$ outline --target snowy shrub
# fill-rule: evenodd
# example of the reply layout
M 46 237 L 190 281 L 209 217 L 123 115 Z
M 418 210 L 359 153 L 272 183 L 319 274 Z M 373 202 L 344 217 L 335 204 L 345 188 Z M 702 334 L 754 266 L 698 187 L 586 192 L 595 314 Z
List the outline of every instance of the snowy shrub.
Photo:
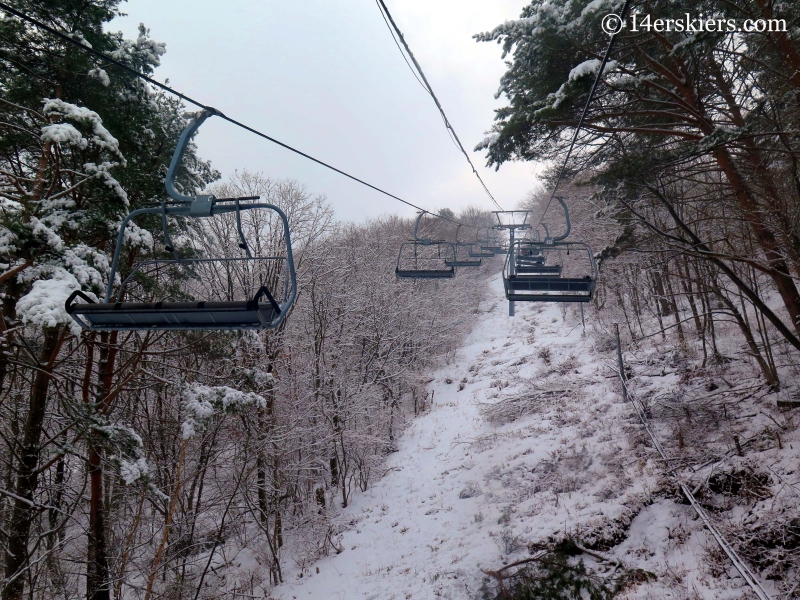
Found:
M 79 333 L 81 329 L 66 312 L 65 307 L 66 300 L 73 291 L 82 288 L 74 275 L 62 268 L 57 268 L 52 270 L 51 278 L 34 281 L 30 292 L 18 300 L 16 310 L 17 314 L 23 323 L 41 327 L 54 328 L 60 325 L 69 325 L 75 333 Z
M 550 365 L 552 354 L 550 347 L 546 346 L 542 346 L 537 350 L 537 355 L 546 365 Z
M 470 481 L 466 482 L 465 486 L 459 493 L 459 498 L 464 499 L 473 498 L 482 495 L 483 493 L 478 482 Z
M 616 337 L 614 334 L 610 333 L 595 332 L 593 337 L 595 350 L 602 353 L 606 353 L 616 351 L 617 345 Z
M 577 358 L 574 354 L 570 354 L 570 355 L 560 362 L 555 366 L 555 370 L 559 375 L 564 376 L 575 371 L 580 364 Z
M 514 534 L 510 528 L 504 528 L 499 535 L 496 536 L 495 540 L 502 554 L 507 555 L 513 554 L 525 547 L 525 543 L 522 537 Z

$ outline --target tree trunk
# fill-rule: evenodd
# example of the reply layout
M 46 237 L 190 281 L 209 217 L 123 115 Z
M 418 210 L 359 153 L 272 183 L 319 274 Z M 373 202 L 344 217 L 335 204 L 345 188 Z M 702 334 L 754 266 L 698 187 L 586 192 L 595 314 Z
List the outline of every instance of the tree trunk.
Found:
M 702 327 L 695 300 L 694 295 L 694 291 L 690 274 L 688 263 L 685 258 L 682 262 L 683 270 L 680 274 L 682 279 L 682 286 L 687 297 L 690 307 L 698 338 L 702 336 Z
M 54 363 L 60 348 L 62 328 L 49 328 L 44 330 L 44 341 L 40 357 L 40 364 L 36 374 L 31 392 L 29 408 L 24 430 L 21 452 L 22 459 L 17 471 L 17 479 L 14 492 L 17 497 L 14 501 L 5 553 L 5 578 L 8 582 L 2 592 L 2 600 L 22 600 L 25 580 L 23 574 L 28 562 L 28 544 L 31 527 L 35 517 L 39 513 L 34 502 L 34 494 L 38 485 L 38 473 L 37 469 L 41 448 L 39 447 L 47 405 L 49 387 Z
M 662 341 L 666 342 L 666 337 L 665 328 L 663 320 L 662 301 L 663 303 L 663 287 L 659 288 L 661 282 L 656 280 L 655 272 L 651 270 L 650 275 L 651 275 L 650 280 L 652 290 L 655 302 L 655 310 L 659 325 Z
M 681 312 L 678 306 L 678 302 L 671 282 L 671 278 L 669 274 L 669 264 L 667 264 L 664 273 L 664 279 L 669 296 L 669 302 L 675 319 L 678 337 L 681 347 L 685 347 L 686 343 L 682 322 L 682 317 Z
M 105 513 L 103 505 L 103 474 L 100 451 L 94 444 L 90 450 L 89 463 L 90 491 L 91 489 L 88 541 L 87 596 L 88 600 L 110 600 L 110 586 L 108 574 L 108 563 L 105 530 Z
M 87 556 L 87 600 L 110 600 L 110 592 L 112 585 L 110 580 L 107 549 L 101 439 L 94 432 L 90 435 L 89 450 L 90 507 Z M 96 410 L 101 413 L 107 413 L 113 379 L 113 375 L 117 353 L 116 345 L 117 333 L 102 332 L 101 337 L 101 345 L 98 368 L 99 390 L 96 406 Z
M 660 315 L 662 317 L 666 317 L 672 315 L 672 308 L 666 294 L 661 273 L 654 267 L 652 270 L 653 284 L 658 304 Z
M 718 286 L 716 280 L 712 284 L 712 288 L 717 296 L 728 309 L 733 316 L 744 336 L 751 354 L 758 364 L 767 383 L 770 387 L 776 390 L 779 388 L 779 381 L 777 378 L 777 374 L 772 372 L 758 348 L 755 339 L 749 326 L 735 305 Z
M 747 188 L 746 184 L 728 151 L 724 148 L 716 148 L 713 153 L 722 170 L 725 174 L 748 222 L 760 245 L 764 251 L 771 268 L 769 274 L 786 308 L 796 332 L 800 335 L 800 294 L 790 274 L 790 270 L 785 258 L 779 251 L 777 242 L 774 235 L 762 222 L 759 216 L 759 209 Z

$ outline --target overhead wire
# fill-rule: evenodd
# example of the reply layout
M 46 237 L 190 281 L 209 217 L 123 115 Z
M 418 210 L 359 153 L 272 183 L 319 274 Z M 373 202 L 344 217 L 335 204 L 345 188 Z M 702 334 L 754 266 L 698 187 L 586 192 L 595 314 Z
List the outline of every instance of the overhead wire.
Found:
M 434 212 L 430 211 L 348 173 L 296 148 L 226 115 L 216 109 L 174 89 L 142 73 L 120 61 L 24 13 L 0 1 L 0 9 L 21 19 L 103 60 L 120 68 L 136 77 L 149 83 L 189 103 L 205 110 L 211 110 L 222 119 L 249 132 L 344 176 L 373 190 L 422 212 L 451 223 L 477 229 L 475 225 L 466 224 Z
M 393 29 L 382 10 L 379 10 L 381 16 L 389 31 L 391 36 L 403 59 L 414 77 L 422 87 L 426 93 L 430 93 L 429 89 L 425 85 L 409 62 L 407 57 L 400 44 Z
M 379 10 L 382 18 L 389 32 L 405 63 L 408 67 L 412 75 L 428 95 L 432 95 L 432 92 L 421 79 L 407 57 L 397 38 L 397 34 L 388 20 L 386 15 L 383 10 Z M 452 143 L 460 150 L 459 141 L 454 137 L 454 133 L 451 129 L 445 116 L 440 114 L 441 117 L 448 133 L 448 136 Z
M 447 116 L 440 102 L 416 59 L 383 0 L 375 0 L 385 20 L 387 19 L 406 51 L 416 69 L 416 72 L 409 66 L 417 79 L 422 79 L 425 88 L 434 101 L 444 122 L 445 126 L 472 169 L 473 173 L 477 178 L 488 196 L 499 210 L 503 212 L 503 209 L 494 197 L 484 182 L 474 165 L 469 155 L 463 146 Z
M 588 97 L 561 168 L 548 201 L 542 214 L 534 229 L 538 227 L 542 222 L 555 196 L 559 186 L 565 174 L 569 159 L 573 150 L 586 117 L 593 98 L 603 74 L 604 69 L 608 61 L 617 36 L 622 30 L 623 26 L 617 32 L 611 35 L 609 42 Z M 624 25 L 626 16 L 631 0 L 626 0 L 621 12 L 619 15 L 620 20 Z

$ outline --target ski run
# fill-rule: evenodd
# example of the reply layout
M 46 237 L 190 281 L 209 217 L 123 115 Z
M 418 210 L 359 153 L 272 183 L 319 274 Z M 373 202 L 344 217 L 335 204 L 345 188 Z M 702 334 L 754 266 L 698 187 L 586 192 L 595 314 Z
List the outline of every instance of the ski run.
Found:
M 687 504 L 665 478 L 664 466 L 646 440 L 634 410 L 623 400 L 617 375 L 615 349 L 597 348 L 601 334 L 587 321 L 584 335 L 578 309 L 557 304 L 517 305 L 517 316 L 509 319 L 500 276 L 495 276 L 472 332 L 452 362 L 432 374 L 429 389 L 434 399 L 429 411 L 412 422 L 384 466 L 385 475 L 366 492 L 357 495 L 340 517 L 340 553 L 286 573 L 286 583 L 274 590 L 271 597 L 282 600 L 385 600 L 449 598 L 454 600 L 480 598 L 486 572 L 531 556 L 529 544 L 553 542 L 572 537 L 600 551 L 587 550 L 579 559 L 602 577 L 622 568 L 645 570 L 656 578 L 634 585 L 621 598 L 747 598 L 749 590 Z M 662 386 L 674 385 L 674 377 L 666 376 Z

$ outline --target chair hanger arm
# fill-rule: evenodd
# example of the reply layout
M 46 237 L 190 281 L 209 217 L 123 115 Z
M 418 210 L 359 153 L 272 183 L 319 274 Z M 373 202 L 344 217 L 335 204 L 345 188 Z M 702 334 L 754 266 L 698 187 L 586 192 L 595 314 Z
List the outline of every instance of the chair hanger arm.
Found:
M 568 208 L 562 197 L 559 196 L 556 198 L 562 207 L 564 212 L 566 224 L 566 231 L 560 236 L 553 238 L 553 241 L 561 241 L 567 238 L 571 231 L 571 223 Z
M 168 195 L 176 201 L 183 203 L 192 203 L 193 197 L 180 194 L 176 189 L 174 185 L 176 175 L 178 169 L 182 163 L 184 155 L 189 143 L 199 127 L 203 124 L 208 117 L 216 115 L 222 115 L 222 113 L 213 108 L 208 107 L 197 113 L 185 128 L 180 137 L 168 169 L 165 179 L 165 185 Z
M 421 220 L 425 213 L 421 210 L 418 214 L 415 224 L 413 236 L 415 241 L 420 243 L 424 245 L 430 245 L 432 240 L 430 239 L 423 239 L 418 237 L 418 231 Z

